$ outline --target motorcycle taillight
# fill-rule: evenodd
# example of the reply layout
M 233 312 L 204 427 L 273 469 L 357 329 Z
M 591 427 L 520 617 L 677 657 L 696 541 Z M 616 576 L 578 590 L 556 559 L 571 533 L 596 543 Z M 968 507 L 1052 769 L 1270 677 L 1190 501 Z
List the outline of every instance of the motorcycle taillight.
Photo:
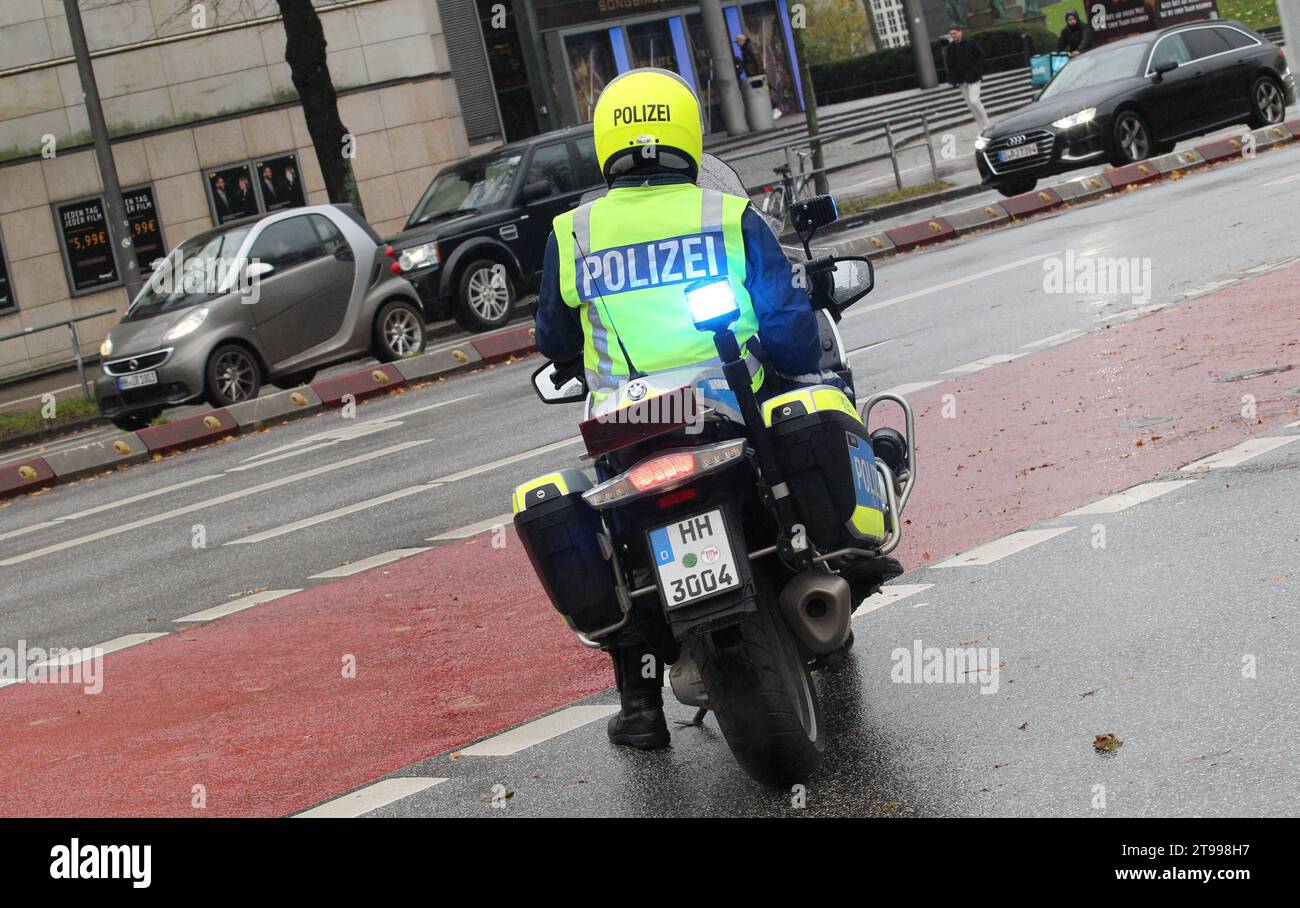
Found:
M 640 492 L 650 491 L 673 483 L 690 476 L 695 472 L 696 463 L 694 455 L 690 453 L 674 453 L 642 462 L 628 472 L 627 477 L 635 489 Z

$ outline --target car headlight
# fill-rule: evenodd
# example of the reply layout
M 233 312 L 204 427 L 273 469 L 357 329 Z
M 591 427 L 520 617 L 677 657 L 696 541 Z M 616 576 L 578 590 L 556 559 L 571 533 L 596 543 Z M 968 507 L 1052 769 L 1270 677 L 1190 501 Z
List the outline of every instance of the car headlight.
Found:
M 1091 122 L 1095 117 L 1097 112 L 1095 107 L 1082 110 L 1054 121 L 1051 125 L 1060 129 L 1068 129 Z
M 113 348 L 113 344 L 110 336 L 106 336 L 100 345 L 99 352 L 102 357 L 106 357 L 111 355 Z
M 200 308 L 185 317 L 166 332 L 163 337 L 163 341 L 174 341 L 190 334 L 199 328 L 206 318 L 209 310 L 205 308 Z
M 397 261 L 402 271 L 409 271 L 440 264 L 440 257 L 436 242 L 431 242 L 403 249 L 399 254 Z
M 981 151 L 988 147 L 990 141 L 988 137 L 980 134 L 975 140 L 974 145 L 975 150 Z

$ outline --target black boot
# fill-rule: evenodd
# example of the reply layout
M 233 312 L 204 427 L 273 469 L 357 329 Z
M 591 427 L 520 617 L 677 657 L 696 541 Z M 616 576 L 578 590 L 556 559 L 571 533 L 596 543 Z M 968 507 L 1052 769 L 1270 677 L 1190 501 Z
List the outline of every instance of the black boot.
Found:
M 669 746 L 670 738 L 662 706 L 662 666 L 657 658 L 642 646 L 617 646 L 611 652 L 621 706 L 620 712 L 610 718 L 607 729 L 611 743 L 647 750 Z M 653 678 L 643 677 L 643 657 L 648 655 L 652 661 L 645 663 L 653 667 Z

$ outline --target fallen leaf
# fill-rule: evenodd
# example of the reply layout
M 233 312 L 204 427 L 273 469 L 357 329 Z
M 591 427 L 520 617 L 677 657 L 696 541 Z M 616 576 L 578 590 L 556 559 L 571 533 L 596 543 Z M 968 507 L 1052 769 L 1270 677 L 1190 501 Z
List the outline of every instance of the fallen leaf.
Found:
M 1116 751 L 1123 743 L 1114 733 L 1103 733 L 1095 735 L 1093 743 L 1094 749 L 1100 753 L 1110 753 Z

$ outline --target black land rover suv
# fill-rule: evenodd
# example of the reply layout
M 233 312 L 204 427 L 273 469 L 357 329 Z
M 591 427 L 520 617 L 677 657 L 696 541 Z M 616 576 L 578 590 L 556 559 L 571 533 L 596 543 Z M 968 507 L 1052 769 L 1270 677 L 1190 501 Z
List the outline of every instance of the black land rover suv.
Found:
M 604 185 L 597 162 L 591 125 L 584 125 L 541 135 L 464 160 L 439 171 L 420 199 L 402 231 L 388 239 L 396 266 L 415 286 L 423 302 L 426 320 L 435 321 L 451 316 L 469 331 L 484 331 L 506 324 L 519 295 L 536 289 L 553 217 L 577 205 L 584 192 Z

